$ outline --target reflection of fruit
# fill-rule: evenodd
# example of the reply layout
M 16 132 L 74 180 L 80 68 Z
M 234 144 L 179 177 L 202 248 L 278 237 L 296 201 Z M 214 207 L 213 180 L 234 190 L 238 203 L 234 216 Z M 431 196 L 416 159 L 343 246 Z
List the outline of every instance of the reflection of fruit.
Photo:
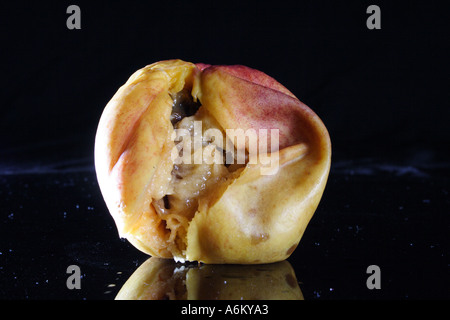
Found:
M 163 259 L 152 257 L 142 264 L 131 276 L 123 286 L 116 297 L 117 300 L 162 300 L 166 299 L 177 300 L 302 300 L 303 296 L 298 284 L 295 274 L 289 262 L 285 261 L 271 264 L 255 265 L 219 265 L 181 266 L 172 260 Z
M 130 277 L 123 286 L 116 297 L 119 300 L 185 300 L 187 296 L 185 281 L 187 269 L 183 268 L 177 269 L 177 264 L 172 260 L 163 259 L 151 257 L 142 264 Z
M 107 105 L 99 122 L 95 146 L 95 162 L 98 181 L 107 206 L 115 220 L 121 237 L 125 237 L 138 248 L 152 256 L 210 263 L 232 263 L 245 264 L 266 263 L 284 260 L 293 252 L 317 206 L 324 190 L 330 168 L 331 146 L 327 130 L 317 115 L 280 84 L 262 72 L 242 66 L 213 66 L 170 60 L 152 64 L 136 72 L 118 91 Z M 254 164 L 246 158 L 246 163 L 226 165 L 215 162 L 195 164 L 174 164 L 172 156 L 173 148 L 180 148 L 173 135 L 176 129 L 185 129 L 194 136 L 194 121 L 202 121 L 202 148 L 222 153 L 218 140 L 206 136 L 206 129 L 216 129 L 224 135 L 227 129 L 256 129 L 258 142 L 262 142 L 259 129 L 279 129 L 279 151 L 271 144 L 271 155 L 278 159 L 277 169 L 268 174 L 261 173 L 264 166 L 261 162 Z M 250 146 L 246 145 L 244 152 L 249 155 Z M 191 152 L 182 148 L 180 153 Z

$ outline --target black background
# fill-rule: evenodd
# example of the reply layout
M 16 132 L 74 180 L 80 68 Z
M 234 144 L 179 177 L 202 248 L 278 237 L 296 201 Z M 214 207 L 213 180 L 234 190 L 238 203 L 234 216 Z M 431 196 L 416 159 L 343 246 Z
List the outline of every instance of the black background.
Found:
M 447 124 L 449 118 L 448 17 L 444 1 L 378 2 L 382 15 L 381 30 L 369 30 L 366 26 L 368 1 L 308 1 L 267 3 L 263 2 L 217 2 L 213 4 L 179 1 L 157 2 L 153 1 L 77 1 L 81 11 L 81 30 L 69 30 L 66 26 L 68 1 L 19 2 L 2 3 L 1 16 L 2 60 L 1 151 L 5 154 L 1 162 L 8 162 L 9 152 L 21 147 L 33 152 L 41 151 L 48 160 L 70 158 L 91 159 L 96 127 L 103 108 L 115 92 L 135 70 L 156 61 L 173 58 L 213 64 L 243 64 L 263 71 L 277 79 L 317 113 L 328 127 L 334 147 L 334 160 L 370 157 L 390 158 L 394 154 L 404 161 L 432 161 L 445 159 L 450 135 Z M 22 161 L 41 161 L 28 154 Z
M 183 1 L 12 1 L 0 4 L 1 69 L 0 106 L 0 171 L 3 181 L 3 226 L 7 228 L 15 212 L 15 224 L 21 216 L 17 206 L 39 208 L 25 228 L 5 233 L 12 237 L 20 234 L 21 239 L 4 241 L 2 275 L 7 279 L 22 260 L 7 256 L 8 244 L 28 243 L 33 222 L 51 225 L 51 214 L 71 213 L 64 205 L 74 201 L 91 211 L 94 205 L 107 216 L 93 173 L 93 153 L 95 132 L 103 108 L 116 91 L 135 70 L 156 61 L 175 58 L 212 64 L 241 64 L 261 70 L 278 80 L 319 115 L 329 130 L 333 146 L 333 162 L 329 185 L 320 208 L 326 212 L 316 219 L 304 237 L 339 231 L 339 222 L 358 233 L 363 225 L 369 236 L 380 240 L 366 244 L 374 253 L 376 246 L 390 247 L 393 233 L 399 238 L 405 235 L 405 246 L 413 246 L 406 238 L 413 234 L 418 242 L 440 249 L 434 281 L 418 288 L 415 294 L 393 289 L 375 297 L 400 298 L 415 297 L 448 298 L 448 262 L 447 244 L 449 204 L 448 198 L 449 96 L 449 12 L 445 1 L 324 1 L 269 2 L 217 1 L 207 3 Z M 3 297 L 24 298 L 55 298 L 54 294 L 40 294 L 14 279 L 2 288 Z M 392 274 L 399 288 L 409 281 L 403 272 L 405 267 L 431 257 L 420 251 L 406 254 L 407 258 Z M 370 30 L 366 27 L 367 7 L 375 3 L 381 8 L 381 30 Z M 68 30 L 66 7 L 75 3 L 81 8 L 81 30 Z M 73 181 L 64 189 L 47 173 L 89 173 L 86 177 L 58 178 Z M 97 251 L 104 251 L 100 244 L 116 238 L 114 228 L 110 226 L 108 235 L 97 239 Z M 307 237 L 302 254 L 313 253 L 319 244 Z M 306 298 L 323 297 L 325 289 L 308 291 L 306 284 Z M 392 209 L 407 208 L 409 202 L 413 211 L 392 217 Z M 367 292 L 363 282 L 366 276 L 363 269 L 362 275 L 348 281 L 361 281 L 361 292 Z M 422 265 L 419 273 L 413 273 L 416 282 L 427 271 L 428 265 Z M 393 260 L 397 252 L 393 251 L 389 255 L 377 254 L 385 262 Z M 350 234 L 342 239 L 350 249 L 355 242 Z M 402 231 L 395 229 L 409 219 L 415 221 Z M 81 248 L 92 240 L 88 237 L 72 247 Z M 75 194 L 86 189 L 83 184 L 89 183 L 89 196 Z M 301 268 L 305 274 L 314 274 L 313 266 Z M 338 298 L 359 298 L 353 291 Z M 366 256 L 358 266 L 373 264 Z M 323 273 L 338 272 L 339 267 L 331 267 Z M 315 263 L 322 266 L 333 262 L 320 260 Z M 45 238 L 48 243 L 53 242 L 55 233 Z M 57 197 L 62 197 L 66 203 L 58 204 Z M 82 214 L 74 225 L 84 222 Z M 292 258 L 293 264 L 302 259 L 296 256 Z M 368 250 L 356 249 L 359 256 Z M 121 248 L 135 253 L 134 247 Z M 65 281 L 64 271 L 57 279 Z M 59 268 L 46 272 L 48 277 Z M 75 231 L 67 243 L 77 237 Z M 328 281 L 316 275 L 316 281 Z M 348 213 L 343 208 L 357 208 Z M 361 220 L 360 212 L 369 214 Z M 345 280 L 337 282 L 345 288 Z M 432 292 L 437 283 L 442 286 Z M 425 208 L 431 203 L 434 209 Z

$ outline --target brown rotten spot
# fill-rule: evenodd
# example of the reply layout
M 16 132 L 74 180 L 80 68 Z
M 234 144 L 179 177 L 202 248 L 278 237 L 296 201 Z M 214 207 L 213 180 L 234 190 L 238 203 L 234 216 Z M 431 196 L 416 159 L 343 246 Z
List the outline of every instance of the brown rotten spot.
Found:
M 169 60 L 155 63 L 138 70 L 117 92 L 105 108 L 99 123 L 95 145 L 95 166 L 100 187 L 109 210 L 114 218 L 121 237 L 125 237 L 139 249 L 153 256 L 209 263 L 236 263 L 245 264 L 274 262 L 285 259 L 293 252 L 318 205 L 326 184 L 331 160 L 331 144 L 327 130 L 317 115 L 277 81 L 262 72 L 243 66 L 214 66 L 190 63 L 179 60 Z M 270 174 L 261 174 L 263 164 L 250 162 L 248 157 L 249 145 L 245 145 L 245 164 L 231 164 L 206 161 L 196 164 L 174 163 L 172 153 L 175 148 L 180 154 L 191 153 L 174 137 L 176 129 L 184 129 L 195 138 L 194 121 L 202 121 L 202 150 L 209 148 L 203 155 L 212 157 L 219 151 L 226 157 L 223 147 L 230 141 L 218 141 L 207 136 L 208 129 L 217 129 L 225 138 L 227 129 L 256 129 L 258 142 L 260 129 L 279 129 L 279 149 L 269 149 L 270 155 L 279 157 L 279 167 Z

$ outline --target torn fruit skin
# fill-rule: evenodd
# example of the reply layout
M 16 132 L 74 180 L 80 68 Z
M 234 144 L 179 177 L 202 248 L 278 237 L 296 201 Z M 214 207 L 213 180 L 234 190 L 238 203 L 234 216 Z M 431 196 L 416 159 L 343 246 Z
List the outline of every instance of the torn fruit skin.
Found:
M 139 249 L 152 256 L 208 263 L 260 264 L 284 260 L 294 251 L 319 203 L 327 181 L 331 159 L 331 142 L 326 128 L 317 115 L 277 81 L 262 72 L 243 66 L 213 66 L 186 62 L 179 60 L 166 60 L 149 65 L 135 72 L 113 97 L 104 109 L 97 130 L 95 145 L 95 167 L 100 188 L 107 206 L 116 223 L 120 236 L 126 238 Z M 192 130 L 194 121 L 202 121 L 203 132 L 209 128 L 216 129 L 225 134 L 226 129 L 279 129 L 279 149 L 278 153 L 279 165 L 275 175 L 261 175 L 261 165 L 189 164 L 173 165 L 171 151 L 178 146 L 174 136 L 176 129 Z M 220 149 L 212 142 L 208 142 L 210 148 Z

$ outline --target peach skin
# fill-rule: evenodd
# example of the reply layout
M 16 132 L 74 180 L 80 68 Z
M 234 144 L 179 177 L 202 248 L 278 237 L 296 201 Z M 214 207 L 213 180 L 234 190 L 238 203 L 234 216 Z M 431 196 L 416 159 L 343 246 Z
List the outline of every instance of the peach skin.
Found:
M 116 223 L 120 237 L 126 238 L 140 250 L 156 257 L 216 264 L 260 264 L 285 260 L 294 251 L 318 205 L 325 188 L 331 163 L 331 142 L 326 128 L 317 115 L 283 86 L 265 73 L 243 66 L 213 66 L 205 64 L 195 64 L 179 60 L 168 60 L 151 64 L 135 72 L 113 97 L 105 108 L 99 122 L 95 144 L 95 167 L 100 188 L 107 206 Z

